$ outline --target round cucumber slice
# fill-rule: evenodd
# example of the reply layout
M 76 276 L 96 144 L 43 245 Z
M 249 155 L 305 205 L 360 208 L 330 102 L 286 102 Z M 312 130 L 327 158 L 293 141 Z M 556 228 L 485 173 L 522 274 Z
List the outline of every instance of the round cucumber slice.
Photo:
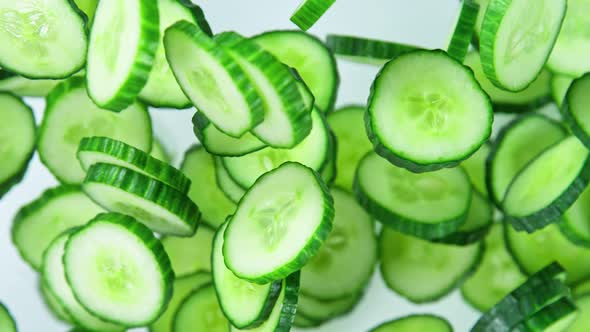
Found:
M 327 47 L 335 54 L 339 57 L 355 62 L 371 64 L 381 66 L 390 60 L 400 55 L 419 49 L 419 47 L 397 43 L 373 39 L 369 39 L 352 36 L 338 35 L 328 34 L 326 41 Z
M 487 143 L 480 147 L 480 149 L 469 158 L 462 162 L 461 165 L 465 170 L 470 179 L 471 182 L 477 192 L 487 198 L 488 196 L 488 191 L 486 185 L 485 179 L 486 169 L 486 161 L 490 153 L 491 148 L 491 144 Z
M 471 0 L 463 0 L 456 18 L 456 23 L 454 27 L 447 46 L 447 53 L 460 62 L 463 62 L 470 46 L 475 28 L 475 26 L 480 8 L 479 4 L 475 1 Z
M 561 109 L 564 120 L 575 136 L 587 146 L 590 146 L 590 116 L 587 115 L 587 110 L 590 103 L 590 99 L 588 96 L 588 92 L 590 88 L 590 73 L 588 73 L 579 78 L 574 80 L 570 87 L 569 87 Z
M 17 332 L 17 328 L 16 323 L 7 308 L 1 303 L 0 304 L 0 331 L 11 332 Z
M 386 322 L 370 330 L 370 332 L 411 332 L 418 331 L 441 332 L 452 332 L 453 328 L 447 320 L 438 316 L 420 314 L 422 315 L 413 315 L 400 318 L 392 321 Z
M 336 166 L 337 158 L 337 154 L 338 142 L 334 132 L 330 129 L 330 150 L 328 154 L 326 162 L 323 168 L 320 172 L 320 175 L 325 184 L 330 188 L 333 187 L 335 181 L 337 176 L 337 164 Z
M 176 278 L 180 278 L 198 272 L 211 271 L 211 250 L 215 231 L 211 228 L 207 226 L 200 226 L 196 234 L 191 237 L 185 237 L 165 236 L 161 238 L 162 245 L 169 257 Z
M 291 16 L 290 20 L 300 28 L 301 30 L 306 31 L 314 25 L 324 14 L 337 0 L 304 0 L 293 15 Z
M 226 332 L 230 331 L 230 324 L 225 317 L 219 306 L 215 290 L 213 285 L 206 285 L 194 291 L 183 300 L 176 313 L 174 318 L 172 332 L 198 331 L 219 332 Z
M 247 192 L 235 182 L 228 173 L 223 164 L 222 160 L 218 156 L 215 160 L 216 178 L 218 186 L 229 199 L 236 203 L 238 203 L 244 195 Z

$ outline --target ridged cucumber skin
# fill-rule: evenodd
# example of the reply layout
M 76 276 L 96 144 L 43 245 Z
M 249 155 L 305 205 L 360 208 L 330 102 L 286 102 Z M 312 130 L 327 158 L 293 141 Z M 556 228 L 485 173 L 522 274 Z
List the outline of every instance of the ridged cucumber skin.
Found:
M 17 332 L 17 326 L 15 321 L 7 307 L 2 303 L 0 301 L 0 327 L 6 327 L 10 330 L 2 331 L 5 332 Z
M 530 111 L 534 111 L 544 107 L 550 104 L 553 100 L 551 96 L 547 95 L 548 96 L 541 97 L 537 99 L 532 100 L 525 104 L 519 104 L 497 103 L 493 103 L 493 108 L 494 112 L 499 113 L 524 113 Z
M 158 230 L 163 233 L 173 234 L 179 236 L 192 236 L 196 231 L 200 220 L 201 214 L 196 204 L 191 201 L 186 195 L 179 192 L 175 189 L 159 181 L 126 168 L 108 164 L 97 163 L 91 166 L 82 185 L 82 189 L 88 194 L 91 186 L 96 184 L 110 187 L 114 190 L 124 191 L 128 195 L 140 200 L 154 204 L 174 215 L 184 222 L 187 228 L 186 230 L 175 229 L 165 230 Z M 91 198 L 100 205 L 100 199 L 93 197 L 89 194 Z M 110 208 L 105 206 L 107 210 Z
M 144 151 L 123 142 L 106 137 L 86 137 L 81 140 L 77 154 L 82 166 L 87 169 L 91 164 L 84 164 L 84 153 L 104 154 L 108 157 L 114 158 L 125 164 L 128 164 L 139 169 L 147 175 L 167 184 L 172 187 L 185 194 L 188 192 L 191 182 L 182 172 L 170 165 L 151 156 Z M 101 163 L 100 157 L 96 160 Z M 109 162 L 104 160 L 101 162 Z
M 460 62 L 463 62 L 466 56 L 474 34 L 476 21 L 480 8 L 479 4 L 471 0 L 463 0 L 457 22 L 447 48 L 447 53 Z
M 440 321 L 442 325 L 444 330 L 430 331 L 431 332 L 452 332 L 453 330 L 452 325 L 444 318 L 436 315 L 428 314 L 413 314 L 396 319 L 391 321 L 385 322 L 371 329 L 369 332 L 381 332 L 396 331 L 396 324 L 405 321 L 403 320 L 423 319 L 423 318 L 435 320 Z M 405 330 L 404 330 L 404 332 L 409 332 Z
M 100 107 L 117 112 L 121 111 L 129 106 L 135 101 L 139 94 L 146 84 L 149 77 L 159 44 L 160 36 L 158 2 L 151 0 L 131 0 L 138 2 L 140 22 L 138 43 L 134 61 L 126 78 L 117 91 L 109 100 L 100 100 L 94 95 L 93 90 L 92 77 L 89 78 L 90 70 L 86 76 L 88 96 Z M 91 57 L 93 45 L 89 43 L 88 50 L 88 61 L 91 62 Z M 100 15 L 101 4 L 99 3 L 96 14 Z M 101 83 L 97 83 L 99 89 Z M 92 38 L 92 29 L 91 31 L 91 40 Z
M 571 107 L 571 103 L 570 99 L 574 97 L 572 95 L 574 88 L 577 84 L 590 79 L 590 73 L 587 73 L 582 76 L 574 80 L 570 86 L 564 100 L 561 108 L 561 112 L 563 119 L 567 126 L 571 131 L 586 147 L 590 147 L 590 132 L 584 129 L 577 118 L 577 116 L 572 112 Z M 584 112 L 585 110 L 578 110 L 578 112 Z
M 97 312 L 85 304 L 82 298 L 79 297 L 72 283 L 71 275 L 76 273 L 74 267 L 68 268 L 68 252 L 75 249 L 73 243 L 77 237 L 82 236 L 87 232 L 91 232 L 94 225 L 107 224 L 121 228 L 136 237 L 139 242 L 149 251 L 158 265 L 164 287 L 162 296 L 163 302 L 159 310 L 144 321 L 133 324 L 135 326 L 140 326 L 147 325 L 156 320 L 165 310 L 172 295 L 173 290 L 172 287 L 175 276 L 169 259 L 161 243 L 151 230 L 141 223 L 129 216 L 110 212 L 112 213 L 103 213 L 98 215 L 84 226 L 73 231 L 70 235 L 66 243 L 63 260 L 65 268 L 65 275 L 75 297 L 82 306 L 91 313 L 99 317 L 107 322 L 129 326 L 129 322 L 116 321 L 102 316 Z
M 281 312 L 281 316 L 279 320 L 279 323 L 275 329 L 275 332 L 288 332 L 290 331 L 294 321 L 298 306 L 299 291 L 300 283 L 300 271 L 296 271 L 285 278 L 283 287 L 285 288 L 285 296 L 282 305 Z
M 290 20 L 300 28 L 301 30 L 306 31 L 312 27 L 329 9 L 337 0 L 302 0 L 304 1 L 296 11 L 291 17 Z
M 570 325 L 579 314 L 578 309 L 573 301 L 567 297 L 563 297 L 557 301 L 548 305 L 531 317 L 515 326 L 510 330 L 516 332 L 539 332 L 550 331 L 554 324 L 561 324 L 557 326 L 564 328 Z
M 333 53 L 337 55 L 370 60 L 375 60 L 388 61 L 400 55 L 419 49 L 419 47 L 391 42 L 381 40 L 364 38 L 352 36 L 329 34 L 326 40 L 326 45 Z

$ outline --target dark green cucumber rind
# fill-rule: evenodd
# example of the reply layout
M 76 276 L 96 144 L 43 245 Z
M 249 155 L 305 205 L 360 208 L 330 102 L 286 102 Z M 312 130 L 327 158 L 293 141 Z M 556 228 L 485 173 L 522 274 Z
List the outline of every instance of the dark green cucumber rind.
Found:
M 447 48 L 447 53 L 452 57 L 461 62 L 463 62 L 468 51 L 475 30 L 475 26 L 480 7 L 478 3 L 476 3 L 472 0 L 463 0 L 456 26 Z
M 17 332 L 17 326 L 15 321 L 7 307 L 1 302 L 0 303 L 0 317 L 4 317 L 4 315 L 2 315 L 3 313 L 7 316 L 5 318 L 9 319 L 12 326 L 12 331 L 4 331 L 7 332 Z
M 196 231 L 201 215 L 197 206 L 185 195 L 179 192 L 175 189 L 161 182 L 123 167 L 99 163 L 91 166 L 88 170 L 87 175 L 82 185 L 83 191 L 88 185 L 98 184 L 112 187 L 115 190 L 120 190 L 129 195 L 135 196 L 143 201 L 148 201 L 162 208 L 175 215 L 185 223 L 187 227 L 191 229 L 190 233 L 184 234 L 184 236 L 192 236 Z M 94 200 L 100 205 L 93 197 L 89 197 Z
M 310 319 L 304 315 L 299 311 L 298 311 L 295 317 L 293 324 L 293 326 L 302 329 L 307 329 L 317 327 L 323 324 L 323 322 L 317 321 Z
M 515 104 L 497 103 L 493 103 L 493 108 L 494 112 L 499 113 L 522 113 L 537 110 L 551 103 L 553 100 L 551 96 L 544 96 L 539 98 L 538 98 L 529 102 L 525 104 Z
M 373 332 L 378 330 L 378 329 L 403 320 L 413 318 L 418 318 L 422 317 L 427 318 L 433 318 L 445 323 L 445 324 L 448 328 L 448 331 L 451 332 L 453 331 L 452 325 L 448 322 L 448 320 L 440 316 L 435 315 L 431 314 L 414 314 L 402 317 L 389 321 L 382 323 L 379 325 L 369 330 L 369 332 Z
M 410 159 L 387 147 L 382 141 L 377 130 L 373 126 L 373 122 L 371 114 L 373 100 L 379 97 L 377 93 L 378 88 L 381 83 L 380 78 L 387 69 L 387 63 L 379 72 L 376 77 L 371 86 L 367 109 L 365 113 L 365 126 L 367 133 L 369 139 L 373 145 L 375 152 L 395 165 L 405 168 L 413 172 L 417 173 L 434 171 L 439 169 L 455 167 L 462 161 L 468 158 L 480 148 L 488 139 L 492 133 L 493 111 L 492 105 L 488 95 L 482 92 L 488 102 L 488 121 L 489 123 L 488 130 L 483 136 L 480 144 L 467 151 L 460 156 L 428 162 L 422 162 Z M 480 87 L 472 71 L 465 67 L 455 59 L 449 57 L 455 63 L 463 67 L 471 79 L 473 84 Z M 421 52 L 428 52 L 447 57 L 446 52 L 439 50 L 418 50 L 407 54 L 411 54 Z M 394 59 L 389 62 L 397 60 Z
M 364 296 L 364 291 L 361 291 L 351 296 L 336 300 L 323 300 L 301 294 L 309 301 L 313 301 L 315 305 L 322 308 L 319 312 L 316 308 L 305 308 L 304 302 L 300 303 L 297 314 L 319 325 L 339 317 L 345 316 L 353 311 Z M 336 311 L 333 307 L 333 302 L 337 302 L 338 307 Z M 345 303 L 345 306 L 341 305 Z
M 569 224 L 568 219 L 564 217 L 561 221 L 557 223 L 560 231 L 569 241 L 578 246 L 590 248 L 590 239 L 589 237 L 579 233 L 576 229 Z
M 270 177 L 279 169 L 287 165 L 297 165 L 304 168 L 312 174 L 323 197 L 323 211 L 322 219 L 308 241 L 298 254 L 282 266 L 271 272 L 254 278 L 237 273 L 232 268 L 232 262 L 226 258 L 228 257 L 224 245 L 224 260 L 227 267 L 237 276 L 255 283 L 263 284 L 277 280 L 286 278 L 295 271 L 298 271 L 309 262 L 319 250 L 327 238 L 332 229 L 332 222 L 334 218 L 334 202 L 329 190 L 317 172 L 306 166 L 295 162 L 285 162 L 279 168 L 270 171 L 264 174 L 257 179 L 252 187 L 255 188 L 258 183 L 262 183 L 266 177 Z M 225 240 L 227 241 L 229 231 L 232 229 L 228 227 L 224 235 Z M 244 197 L 248 196 L 249 192 L 247 192 Z
M 321 170 L 320 174 L 326 185 L 330 188 L 333 186 L 337 176 L 337 167 L 336 163 L 337 157 L 338 142 L 336 136 L 330 128 L 329 133 L 330 143 L 331 141 L 329 155 L 322 170 Z
M 365 58 L 383 60 L 390 60 L 400 55 L 419 49 L 420 47 L 373 39 L 369 39 L 351 36 L 330 34 L 327 36 L 326 43 L 327 47 L 335 54 L 355 58 Z
M 277 332 L 288 332 L 290 331 L 294 321 L 298 306 L 299 291 L 300 283 L 300 271 L 296 271 L 285 278 L 284 282 L 285 294 L 282 305 L 280 318 L 277 326 L 274 331 Z
M 117 213 L 101 213 L 84 226 L 77 229 L 71 233 L 65 245 L 63 262 L 66 267 L 67 255 L 73 238 L 80 236 L 85 232 L 91 229 L 94 225 L 103 223 L 117 225 L 136 237 L 138 241 L 144 245 L 146 249 L 150 251 L 154 259 L 158 264 L 159 269 L 162 279 L 162 283 L 165 287 L 163 297 L 164 302 L 159 311 L 144 321 L 137 322 L 137 326 L 141 326 L 148 325 L 157 319 L 166 309 L 173 292 L 172 285 L 175 277 L 171 265 L 171 263 L 160 241 L 155 237 L 153 232 L 146 226 L 129 216 Z M 85 305 L 83 299 L 80 298 L 73 288 L 70 276 L 74 271 L 66 269 L 65 274 L 68 283 L 72 289 L 72 292 L 77 301 L 90 313 L 107 322 L 124 325 L 129 322 L 121 322 L 101 316 L 91 308 Z
M 581 82 L 585 80 L 590 80 L 590 73 L 587 73 L 579 78 L 575 79 L 568 90 L 563 102 L 561 109 L 561 113 L 563 120 L 567 126 L 571 131 L 586 147 L 590 147 L 590 133 L 583 129 L 582 124 L 581 126 L 580 121 L 574 112 L 572 112 L 570 104 L 571 104 L 570 99 L 572 98 L 571 93 L 575 89 L 573 89 L 577 82 Z M 587 109 L 581 109 L 576 112 L 585 112 Z
M 536 332 L 551 331 L 552 325 L 562 320 L 569 320 L 573 321 L 578 314 L 578 309 L 573 301 L 569 297 L 564 297 L 545 307 L 525 321 L 520 323 L 512 328 L 510 331 L 517 332 Z
M 106 137 L 86 137 L 81 140 L 79 146 L 77 154 L 79 160 L 82 160 L 81 155 L 87 152 L 100 154 L 104 154 L 108 156 L 130 164 L 142 170 L 145 174 L 150 176 L 167 184 L 181 192 L 186 194 L 190 187 L 191 182 L 182 172 L 170 165 L 151 156 L 147 153 L 123 142 Z
M 219 65 L 223 67 L 226 72 L 231 78 L 235 86 L 240 92 L 246 103 L 250 109 L 250 128 L 246 128 L 240 135 L 253 128 L 264 120 L 264 110 L 261 98 L 246 74 L 241 68 L 222 47 L 217 44 L 208 34 L 192 23 L 183 20 L 175 23 L 165 31 L 176 30 L 191 38 L 194 43 L 199 45 L 200 49 L 208 53 L 218 61 Z M 178 84 L 186 95 L 190 95 L 182 84 Z M 167 51 L 165 56 L 170 64 L 171 62 Z M 198 109 L 200 105 L 192 101 Z M 234 138 L 235 135 L 227 133 Z M 223 130 L 216 125 L 217 129 Z
M 290 20 L 300 28 L 301 30 L 306 31 L 314 25 L 337 0 L 304 0 L 303 4 L 299 7 L 295 13 L 291 16 Z

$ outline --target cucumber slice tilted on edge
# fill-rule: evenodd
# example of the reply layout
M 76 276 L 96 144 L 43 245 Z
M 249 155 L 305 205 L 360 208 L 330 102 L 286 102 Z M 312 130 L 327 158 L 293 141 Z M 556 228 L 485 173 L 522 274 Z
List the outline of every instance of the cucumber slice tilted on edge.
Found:
M 337 176 L 337 167 L 336 169 L 338 143 L 337 139 L 333 131 L 330 128 L 330 150 L 328 154 L 326 162 L 323 168 L 320 172 L 320 176 L 328 188 L 334 187 L 333 186 Z
M 216 178 L 217 184 L 219 188 L 228 198 L 237 204 L 244 195 L 247 192 L 233 180 L 223 165 L 223 163 L 220 158 L 217 157 L 215 160 Z
M 491 148 L 491 144 L 487 143 L 480 147 L 480 149 L 469 158 L 462 162 L 461 165 L 464 169 L 469 177 L 472 184 L 475 190 L 484 197 L 486 198 L 489 196 L 488 191 L 485 180 L 486 172 L 486 161 L 490 153 Z
M 188 237 L 164 236 L 161 239 L 162 244 L 170 260 L 176 278 L 184 277 L 199 272 L 211 272 L 211 253 L 214 234 L 215 230 L 207 226 L 201 225 L 195 235 Z
M 175 314 L 171 331 L 176 332 L 197 331 L 220 332 L 229 332 L 231 325 L 225 317 L 219 305 L 213 284 L 209 284 L 195 290 L 183 300 Z
M 590 116 L 588 116 L 586 111 L 590 105 L 590 97 L 588 97 L 588 93 L 590 90 L 590 72 L 573 81 L 568 90 L 561 109 L 564 120 L 567 124 L 573 133 L 583 144 L 590 148 Z
M 84 226 L 73 232 L 67 240 L 63 260 L 65 275 L 77 300 L 90 312 L 104 319 L 130 327 L 147 325 L 156 320 L 165 309 L 172 294 L 172 284 L 174 276 L 169 260 L 160 242 L 147 227 L 128 216 L 113 213 L 99 215 Z
M 571 85 L 575 79 L 574 77 L 566 76 L 567 75 L 554 74 L 551 79 L 551 92 L 553 100 L 557 105 L 557 106 L 561 107 L 568 91 Z
M 298 305 L 298 314 L 303 317 L 318 323 L 318 324 L 322 324 L 333 319 L 343 316 L 351 312 L 360 301 L 362 298 L 363 292 L 359 293 L 333 300 L 319 300 L 312 297 L 301 294 L 300 293 Z
M 473 0 L 462 0 L 459 12 L 456 19 L 456 23 L 453 29 L 447 48 L 447 53 L 460 62 L 463 62 L 467 53 L 472 40 L 473 34 L 475 30 L 475 26 L 480 8 L 479 4 Z
M 574 244 L 585 247 L 590 248 L 590 223 L 588 222 L 590 219 L 590 187 L 586 187 L 580 196 L 575 202 L 564 214 L 561 222 L 559 222 L 559 227 L 562 233 Z
M 97 105 L 103 108 L 115 111 L 120 111 L 131 105 L 144 87 L 149 77 L 155 58 L 160 39 L 159 26 L 158 1 L 148 0 L 128 0 L 124 1 L 114 0 L 101 0 L 98 5 L 91 31 L 88 52 L 87 74 L 88 94 Z
M 300 28 L 301 30 L 306 31 L 313 26 L 336 1 L 337 0 L 303 0 L 302 4 L 299 7 L 291 17 L 290 20 Z
M 223 255 L 227 266 L 238 277 L 257 283 L 265 283 L 284 278 L 301 268 L 315 256 L 331 231 L 334 214 L 333 199 L 318 174 L 311 169 L 298 163 L 288 162 L 276 169 L 261 176 L 242 199 L 225 232 L 225 241 L 223 247 Z
M 419 49 L 420 47 L 380 40 L 363 38 L 359 37 L 343 35 L 338 35 L 328 34 L 326 41 L 326 45 L 332 52 L 338 56 L 351 61 L 382 66 L 388 61 L 400 55 Z
M 15 322 L 13 318 L 7 308 L 1 303 L 0 304 L 0 329 L 1 331 L 10 332 L 17 332 L 17 327 Z
M 443 318 L 434 315 L 426 314 L 415 314 L 384 323 L 370 330 L 370 332 L 414 332 L 418 331 L 441 332 L 452 332 L 453 329 L 449 322 Z
M 414 172 L 424 172 L 454 166 L 471 155 L 490 137 L 493 118 L 492 106 L 489 99 L 480 87 L 470 70 L 448 56 L 444 51 L 417 51 L 403 55 L 389 62 L 383 67 L 373 83 L 367 112 L 365 118 L 367 133 L 377 153 L 398 166 L 407 168 Z

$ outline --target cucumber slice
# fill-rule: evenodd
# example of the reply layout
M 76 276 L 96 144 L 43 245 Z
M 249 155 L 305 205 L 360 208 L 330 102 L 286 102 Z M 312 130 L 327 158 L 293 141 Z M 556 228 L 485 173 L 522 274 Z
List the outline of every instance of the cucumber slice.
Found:
M 375 218 L 385 225 L 398 231 L 426 239 L 441 238 L 454 232 L 465 222 L 469 208 L 472 194 L 472 187 L 466 174 L 462 168 L 442 169 L 437 171 L 425 173 L 414 173 L 393 165 L 375 153 L 369 153 L 360 161 L 357 171 L 354 187 L 354 191 L 357 201 Z
M 313 127 L 311 133 L 300 143 L 295 147 L 291 149 L 278 149 L 269 147 L 265 149 L 239 157 L 222 157 L 223 164 L 231 177 L 238 185 L 245 189 L 249 189 L 259 177 L 269 171 L 275 169 L 285 162 L 290 161 L 297 162 L 307 166 L 319 172 L 323 170 L 329 157 L 330 149 L 330 133 L 323 115 L 315 108 L 312 114 L 312 121 Z
M 185 195 L 157 180 L 123 167 L 107 164 L 98 163 L 91 166 L 82 186 L 84 192 L 100 205 L 110 211 L 127 214 L 134 217 L 154 231 L 164 234 L 180 236 L 192 236 L 196 231 L 200 217 L 199 208 Z
M 445 296 L 462 283 L 467 277 L 473 273 L 479 264 L 483 253 L 483 246 L 479 243 L 461 247 L 452 245 L 433 243 L 399 233 L 388 228 L 383 228 L 379 240 L 381 268 L 381 274 L 387 286 L 395 292 L 414 303 L 422 303 L 435 301 Z
M 501 208 L 503 200 L 510 184 L 526 165 L 544 150 L 553 145 L 565 137 L 566 133 L 565 129 L 557 122 L 538 114 L 533 113 L 521 116 L 517 118 L 507 125 L 499 132 L 498 136 L 493 145 L 486 162 L 486 183 L 490 197 L 497 207 Z
M 154 137 L 153 140 L 152 148 L 150 154 L 153 157 L 165 163 L 170 164 L 172 163 L 171 158 L 167 150 L 166 149 L 160 141 Z
M 218 303 L 215 290 L 212 284 L 206 285 L 194 291 L 183 300 L 178 309 L 174 318 L 172 332 L 198 331 L 219 332 L 230 332 L 230 324 L 225 317 Z
M 566 10 L 566 0 L 539 1 L 534 7 L 530 2 L 525 0 L 491 0 L 488 6 L 483 20 L 480 38 L 480 45 L 481 57 L 484 71 L 489 80 L 498 87 L 511 91 L 521 91 L 530 85 L 541 72 L 551 52 L 562 24 Z
M 491 144 L 487 143 L 482 145 L 478 151 L 474 153 L 471 157 L 462 162 L 461 165 L 464 169 L 469 177 L 472 184 L 475 190 L 480 194 L 486 198 L 488 197 L 488 191 L 486 185 L 485 179 L 486 169 L 486 161 L 490 153 L 491 149 Z
M 88 95 L 100 107 L 118 112 L 130 106 L 135 100 L 145 85 L 147 81 L 154 62 L 160 38 L 159 27 L 160 17 L 158 11 L 158 1 L 148 0 L 127 0 L 123 2 L 118 0 L 101 0 L 98 5 L 91 31 L 88 49 L 87 78 Z
M 73 321 L 71 317 L 64 307 L 49 289 L 45 282 L 44 283 L 42 279 L 39 285 L 39 289 L 44 302 L 54 317 L 61 321 L 66 323 L 73 324 Z
M 553 101 L 558 105 L 556 106 L 561 107 L 568 91 L 575 78 L 569 76 L 556 74 L 552 76 L 551 83 L 551 90 Z
M 441 332 L 453 332 L 453 328 L 447 320 L 438 316 L 427 314 L 415 314 L 384 323 L 370 330 L 370 332 L 413 332 L 418 331 Z
M 234 32 L 226 32 L 216 36 L 215 40 L 221 44 L 239 64 L 249 76 L 262 99 L 265 111 L 264 121 L 252 129 L 252 133 L 262 141 L 272 147 L 279 148 L 292 148 L 302 141 L 310 133 L 312 124 L 310 114 L 311 108 L 305 104 L 304 97 L 300 91 L 297 80 L 292 76 L 290 69 L 252 40 L 247 39 Z
M 561 112 L 565 122 L 571 130 L 574 135 L 586 146 L 590 146 L 590 117 L 586 113 L 587 108 L 590 104 L 590 100 L 587 96 L 590 88 L 590 73 L 588 73 L 579 78 L 574 80 L 570 87 L 569 87 L 561 108 Z
M 317 173 L 311 169 L 295 162 L 287 162 L 276 169 L 261 176 L 242 199 L 225 232 L 225 242 L 223 248 L 226 266 L 238 277 L 257 283 L 265 283 L 284 278 L 303 267 L 317 254 L 332 228 L 332 221 L 334 216 L 333 199 Z
M 21 256 L 33 269 L 37 270 L 41 268 L 43 253 L 49 245 L 53 239 L 68 229 L 84 224 L 96 215 L 105 211 L 90 199 L 76 186 L 60 186 L 47 190 L 39 197 L 21 208 L 14 218 L 12 228 L 12 241 L 18 250 Z
M 230 200 L 237 204 L 244 195 L 247 192 L 235 182 L 230 176 L 225 168 L 221 159 L 218 156 L 215 160 L 216 180 L 219 188 Z
M 301 285 L 301 294 L 321 300 L 336 300 L 356 295 L 366 287 L 373 272 L 377 259 L 377 241 L 374 229 L 374 223 L 371 217 L 363 210 L 349 193 L 338 189 L 332 189 L 331 193 L 334 200 L 335 217 L 333 223 L 333 229 L 320 250 L 302 270 Z M 354 269 L 350 268 L 354 265 Z
M 490 137 L 493 118 L 491 103 L 469 70 L 440 50 L 426 51 L 421 50 L 400 56 L 389 62 L 383 67 L 372 85 L 367 112 L 365 116 L 366 130 L 376 152 L 398 166 L 407 168 L 415 172 L 433 171 L 445 167 L 452 167 L 472 154 Z
M 164 46 L 170 67 L 183 91 L 196 107 L 221 131 L 233 137 L 239 137 L 263 121 L 264 109 L 261 98 L 248 76 L 234 59 L 215 41 L 204 31 L 199 27 L 186 21 L 179 21 L 166 30 L 164 38 Z
M 172 284 L 174 276 L 169 260 L 160 242 L 149 229 L 129 216 L 113 213 L 98 215 L 86 225 L 72 233 L 68 238 L 63 256 L 65 276 L 77 300 L 90 312 L 103 319 L 130 327 L 147 325 L 156 320 L 165 309 L 172 294 Z
M 60 182 L 77 184 L 83 181 L 85 173 L 75 155 L 82 137 L 99 136 L 105 136 L 119 140 L 145 151 L 149 151 L 152 143 L 152 135 L 151 120 L 146 107 L 136 103 L 119 113 L 109 112 L 96 106 L 88 96 L 85 88 L 84 77 L 74 77 L 60 84 L 47 96 L 45 112 L 39 133 L 38 148 L 41 160 Z
M 235 138 L 224 133 L 215 127 L 201 112 L 197 112 L 192 119 L 194 132 L 199 141 L 209 153 L 220 156 L 242 156 L 265 148 L 267 145 L 254 136 L 252 133 L 248 132 L 244 134 L 239 138 Z
M 43 281 L 48 286 L 49 290 L 62 305 L 75 323 L 79 326 L 92 331 L 118 332 L 126 330 L 123 327 L 103 321 L 87 311 L 78 301 L 74 295 L 66 278 L 64 265 L 62 259 L 64 255 L 66 243 L 71 233 L 71 230 L 59 236 L 51 242 L 44 254 L 43 263 L 41 270 Z
M 124 167 L 153 178 L 166 184 L 183 193 L 188 193 L 190 186 L 190 180 L 181 172 L 172 166 L 153 157 L 141 150 L 120 141 L 106 137 L 89 137 L 81 139 L 77 155 L 83 169 L 87 171 L 93 164 L 100 163 L 107 163 Z
M 447 46 L 447 53 L 460 62 L 463 62 L 467 53 L 472 40 L 475 29 L 475 26 L 480 8 L 479 4 L 472 0 L 463 0 L 459 11 L 456 18 L 456 24 L 455 24 Z
M 485 239 L 485 250 L 480 264 L 474 274 L 467 279 L 461 287 L 461 293 L 464 299 L 472 306 L 478 310 L 484 312 L 489 310 L 497 303 L 514 289 L 525 281 L 526 277 L 522 274 L 506 248 L 504 237 L 503 224 L 498 223 L 493 225 Z
M 207 34 L 212 35 L 209 25 L 201 8 L 197 5 L 193 4 L 189 1 L 179 0 L 157 0 L 159 15 L 159 26 L 160 36 L 158 45 L 153 64 L 147 82 L 139 94 L 139 98 L 149 104 L 156 107 L 165 107 L 181 109 L 186 108 L 192 105 L 179 86 L 168 64 L 165 53 L 163 42 L 163 38 L 165 30 L 177 21 L 184 20 L 197 25 Z
M 0 24 L 0 67 L 34 80 L 43 78 L 56 79 L 68 77 L 82 68 L 86 60 L 86 50 L 88 45 L 86 19 L 83 13 L 70 0 L 52 0 L 46 1 L 24 0 L 19 1 L 3 1 L 0 13 L 2 20 Z
M 86 16 L 88 20 L 88 26 L 91 26 L 93 22 L 94 17 L 98 3 L 98 0 L 73 0 L 73 1 L 76 5 Z
M 552 146 L 531 161 L 514 179 L 510 185 L 502 204 L 505 215 L 505 220 L 509 222 L 518 230 L 524 230 L 532 232 L 558 220 L 563 214 L 576 200 L 590 181 L 590 153 L 586 148 L 576 137 L 570 136 Z
M 300 311 L 298 311 L 296 315 L 294 320 L 293 325 L 294 326 L 301 329 L 307 329 L 316 327 L 320 326 L 323 322 L 317 322 L 305 317 L 305 316 L 301 315 Z
M 406 53 L 419 49 L 419 47 L 415 46 L 397 43 L 374 39 L 370 39 L 352 36 L 328 34 L 326 41 L 326 45 L 332 52 L 338 56 L 351 61 L 382 66 L 388 61 Z
M 534 315 L 523 322 L 513 327 L 511 331 L 518 332 L 542 332 L 565 331 L 572 331 L 567 328 L 571 326 L 578 316 L 578 311 L 576 305 L 568 298 L 563 298 L 544 308 Z
M 197 272 L 211 271 L 211 254 L 214 234 L 215 230 L 207 226 L 200 226 L 196 234 L 191 237 L 181 237 L 165 236 L 161 238 L 161 242 L 170 260 L 176 278 L 180 278 L 186 276 L 191 275 Z
M 575 202 L 564 214 L 562 220 L 559 224 L 559 227 L 562 233 L 574 244 L 585 247 L 590 248 L 590 222 L 589 224 L 590 216 L 590 190 L 588 186 Z
M 12 93 L 18 96 L 45 97 L 57 85 L 63 81 L 60 80 L 49 80 L 37 79 L 35 80 L 26 78 L 0 69 L 0 91 Z
M 337 162 L 336 160 L 337 175 L 335 183 L 338 187 L 352 192 L 354 178 L 357 166 L 364 155 L 368 152 L 372 150 L 372 146 L 367 136 L 364 126 L 364 117 L 365 109 L 361 106 L 348 106 L 340 109 L 328 115 L 327 120 L 337 139 Z
M 575 306 L 579 309 L 579 313 L 577 319 L 566 329 L 563 331 L 570 332 L 585 332 L 588 326 L 590 326 L 590 295 L 583 295 L 575 299 Z
M 149 332 L 171 332 L 174 315 L 184 299 L 193 291 L 211 283 L 211 275 L 207 272 L 197 272 L 197 273 L 175 279 L 173 285 L 173 293 L 166 310 L 158 319 L 149 326 Z
M 481 29 L 487 8 L 491 0 L 475 0 L 473 1 L 480 5 L 480 10 L 479 10 L 475 26 L 475 32 L 476 36 L 474 36 L 478 38 L 481 33 Z M 479 41 L 476 41 L 476 43 L 474 43 L 474 47 L 479 47 Z
M 320 300 L 301 294 L 299 297 L 298 310 L 303 316 L 314 321 L 323 323 L 329 320 L 345 315 L 353 310 L 355 306 L 359 303 L 362 297 L 363 293 L 360 293 L 334 300 Z
M 337 156 L 338 142 L 334 132 L 330 129 L 330 150 L 328 154 L 326 162 L 323 168 L 320 173 L 320 175 L 325 184 L 330 188 L 333 186 L 337 176 L 337 166 L 336 164 L 337 160 Z
M 313 36 L 300 31 L 270 31 L 253 37 L 253 40 L 275 56 L 282 62 L 291 67 L 295 68 L 311 91 L 315 99 L 315 103 L 320 110 L 324 112 L 329 112 L 333 109 L 339 84 L 339 75 L 337 69 L 336 60 L 328 48 L 318 39 Z
M 295 12 L 291 17 L 290 20 L 300 28 L 301 30 L 306 31 L 314 25 L 337 0 L 304 0 Z
M 1 303 L 0 304 L 0 331 L 11 332 L 17 332 L 17 327 L 15 322 L 7 308 Z
M 224 222 L 227 216 L 234 213 L 236 206 L 218 187 L 216 181 L 214 157 L 208 153 L 205 149 L 200 146 L 192 146 L 185 154 L 184 160 L 181 166 L 181 170 L 188 176 L 192 183 L 191 188 L 188 195 L 200 208 L 204 222 L 216 229 Z
M 28 106 L 20 99 L 10 94 L 0 93 L 0 105 L 2 109 L 3 122 L 9 125 L 0 126 L 0 136 L 2 143 L 0 150 L 0 158 L 8 162 L 3 162 L 0 168 L 0 198 L 6 193 L 15 185 L 21 181 L 25 174 L 30 160 L 34 152 L 36 141 L 36 130 L 35 121 L 32 109 Z

